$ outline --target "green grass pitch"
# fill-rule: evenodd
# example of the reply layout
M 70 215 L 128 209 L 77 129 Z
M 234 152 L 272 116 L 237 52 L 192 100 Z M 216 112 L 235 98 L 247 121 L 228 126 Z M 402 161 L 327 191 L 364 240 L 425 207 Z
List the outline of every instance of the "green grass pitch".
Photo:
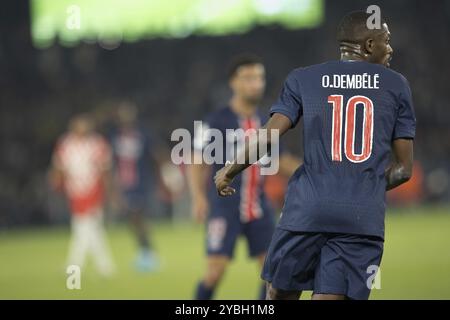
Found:
M 81 290 L 66 290 L 66 277 L 64 265 L 69 237 L 68 227 L 64 228 L 30 229 L 0 232 L 0 299 L 191 299 L 196 282 L 201 276 L 204 269 L 203 244 L 204 229 L 200 226 L 187 222 L 173 224 L 157 224 L 153 226 L 153 238 L 162 261 L 161 269 L 155 273 L 143 274 L 135 271 L 132 264 L 136 251 L 131 233 L 125 225 L 108 225 L 108 236 L 118 269 L 117 273 L 110 279 L 98 277 L 90 263 L 83 272 L 81 278 Z M 372 291 L 371 299 L 450 299 L 450 211 L 449 207 L 390 210 L 387 218 L 385 247 L 381 270 L 381 289 Z M 259 273 L 257 264 L 247 258 L 246 242 L 240 240 L 235 259 L 227 272 L 215 298 L 222 299 L 252 299 L 256 297 L 259 286 Z M 303 298 L 309 298 L 310 293 L 304 293 Z

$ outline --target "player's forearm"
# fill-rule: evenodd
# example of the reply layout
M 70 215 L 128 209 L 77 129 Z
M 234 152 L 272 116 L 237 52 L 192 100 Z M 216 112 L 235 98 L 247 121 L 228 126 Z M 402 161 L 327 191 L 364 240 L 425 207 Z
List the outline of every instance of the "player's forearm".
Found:
M 227 170 L 226 175 L 229 179 L 233 179 L 234 177 L 257 161 L 269 151 L 272 145 L 272 142 L 276 142 L 280 137 L 292 127 L 292 123 L 288 117 L 279 113 L 274 113 L 264 127 L 258 130 L 258 134 L 251 139 L 245 143 L 245 147 L 243 151 L 239 153 Z
M 48 175 L 48 180 L 49 184 L 53 189 L 57 191 L 61 191 L 63 188 L 64 180 L 64 176 L 63 171 L 58 169 L 54 167 L 53 167 L 49 170 Z
M 386 190 L 390 190 L 406 182 L 410 179 L 412 175 L 413 163 L 413 139 L 397 139 L 393 141 L 392 147 L 394 158 L 395 159 L 392 164 L 389 168 L 385 173 L 386 181 Z
M 263 128 L 262 134 L 257 134 L 255 139 L 246 144 L 242 154 L 238 154 L 237 158 L 232 163 L 227 173 L 227 176 L 232 179 L 233 178 L 252 164 L 248 159 L 257 160 L 255 162 L 265 155 L 270 149 L 274 135 L 279 139 L 281 136 L 291 128 L 292 124 L 289 118 L 284 115 L 279 113 L 272 114 L 272 116 Z M 238 163 L 237 159 L 242 160 L 240 159 L 245 158 L 245 160 Z
M 271 139 L 270 134 L 266 135 L 265 133 L 256 135 L 255 139 L 249 142 L 246 142 L 244 150 L 237 154 L 236 158 L 232 162 L 232 163 L 227 172 L 227 176 L 232 179 L 247 168 L 260 159 L 270 150 L 271 144 Z
M 230 167 L 228 173 L 227 171 L 227 176 L 231 179 L 232 179 L 251 165 L 251 164 L 246 163 L 244 164 L 238 164 L 233 162 L 233 163 Z
M 386 183 L 387 181 L 386 189 L 387 191 L 392 189 L 406 182 L 410 179 L 412 175 L 412 171 L 411 168 L 409 168 L 399 163 L 394 163 L 385 173 Z
M 301 166 L 303 162 L 301 159 L 289 154 L 283 154 L 280 158 L 280 163 L 279 167 L 280 169 L 280 173 L 285 176 L 288 177 L 292 176 L 297 169 Z

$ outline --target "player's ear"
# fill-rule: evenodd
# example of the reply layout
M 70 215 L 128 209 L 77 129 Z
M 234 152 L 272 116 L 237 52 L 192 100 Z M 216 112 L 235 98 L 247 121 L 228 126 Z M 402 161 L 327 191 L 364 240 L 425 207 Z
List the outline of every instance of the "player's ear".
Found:
M 365 42 L 364 44 L 364 48 L 365 50 L 368 54 L 372 54 L 373 52 L 374 40 L 372 38 L 368 38 Z

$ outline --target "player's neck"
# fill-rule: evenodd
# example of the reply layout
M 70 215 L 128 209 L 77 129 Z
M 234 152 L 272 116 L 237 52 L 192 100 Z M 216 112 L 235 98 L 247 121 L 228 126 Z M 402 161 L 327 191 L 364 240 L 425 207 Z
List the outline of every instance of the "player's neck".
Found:
M 235 96 L 233 96 L 230 101 L 230 106 L 233 111 L 240 116 L 245 118 L 253 116 L 256 113 L 257 107 L 256 105 L 252 103 L 248 103 L 248 102 Z
M 341 61 L 365 61 L 367 60 L 367 56 L 364 52 L 361 44 L 343 41 L 340 44 Z
M 341 61 L 365 61 L 365 59 L 359 55 L 346 52 L 341 52 Z

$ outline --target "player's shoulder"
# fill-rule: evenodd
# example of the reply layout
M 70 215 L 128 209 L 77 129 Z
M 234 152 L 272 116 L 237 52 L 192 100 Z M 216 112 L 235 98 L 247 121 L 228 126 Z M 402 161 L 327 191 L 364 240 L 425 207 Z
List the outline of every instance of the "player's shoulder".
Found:
M 303 67 L 299 67 L 292 70 L 291 73 L 294 75 L 301 75 L 305 73 L 316 72 L 322 72 L 326 70 L 344 68 L 351 68 L 358 72 L 362 70 L 372 71 L 384 74 L 398 80 L 402 81 L 406 81 L 406 78 L 400 73 L 394 70 L 379 64 L 362 61 L 348 61 L 334 60 L 330 60 L 324 62 Z
M 313 65 L 303 68 L 303 72 L 311 72 L 319 74 L 322 74 L 326 72 L 335 72 L 350 71 L 356 73 L 378 73 L 382 77 L 384 82 L 387 82 L 387 87 L 391 88 L 393 87 L 402 88 L 409 87 L 409 83 L 405 76 L 398 72 L 392 69 L 380 64 L 367 62 L 368 61 L 356 61 L 358 62 L 351 61 L 331 60 L 326 62 L 318 64 Z M 311 74 L 307 75 L 311 77 Z
M 371 63 L 367 63 L 371 69 L 372 73 L 378 73 L 380 76 L 380 80 L 381 84 L 384 89 L 388 90 L 400 95 L 404 94 L 406 92 L 410 92 L 410 86 L 408 81 L 404 75 L 399 72 L 385 66 L 378 64 Z
M 388 80 L 390 85 L 398 85 L 403 86 L 408 85 L 408 82 L 405 76 L 401 74 L 401 73 L 390 68 L 380 64 L 367 62 L 364 62 L 366 68 L 370 71 L 379 73 L 383 78 L 384 81 Z
M 382 66 L 381 66 L 388 75 L 396 82 L 401 86 L 404 87 L 409 87 L 409 83 L 406 77 L 402 74 L 401 73 L 389 68 Z
M 211 126 L 216 126 L 228 121 L 233 118 L 233 113 L 230 108 L 229 106 L 223 106 L 219 108 L 208 113 L 206 117 L 205 116 L 205 121 Z

